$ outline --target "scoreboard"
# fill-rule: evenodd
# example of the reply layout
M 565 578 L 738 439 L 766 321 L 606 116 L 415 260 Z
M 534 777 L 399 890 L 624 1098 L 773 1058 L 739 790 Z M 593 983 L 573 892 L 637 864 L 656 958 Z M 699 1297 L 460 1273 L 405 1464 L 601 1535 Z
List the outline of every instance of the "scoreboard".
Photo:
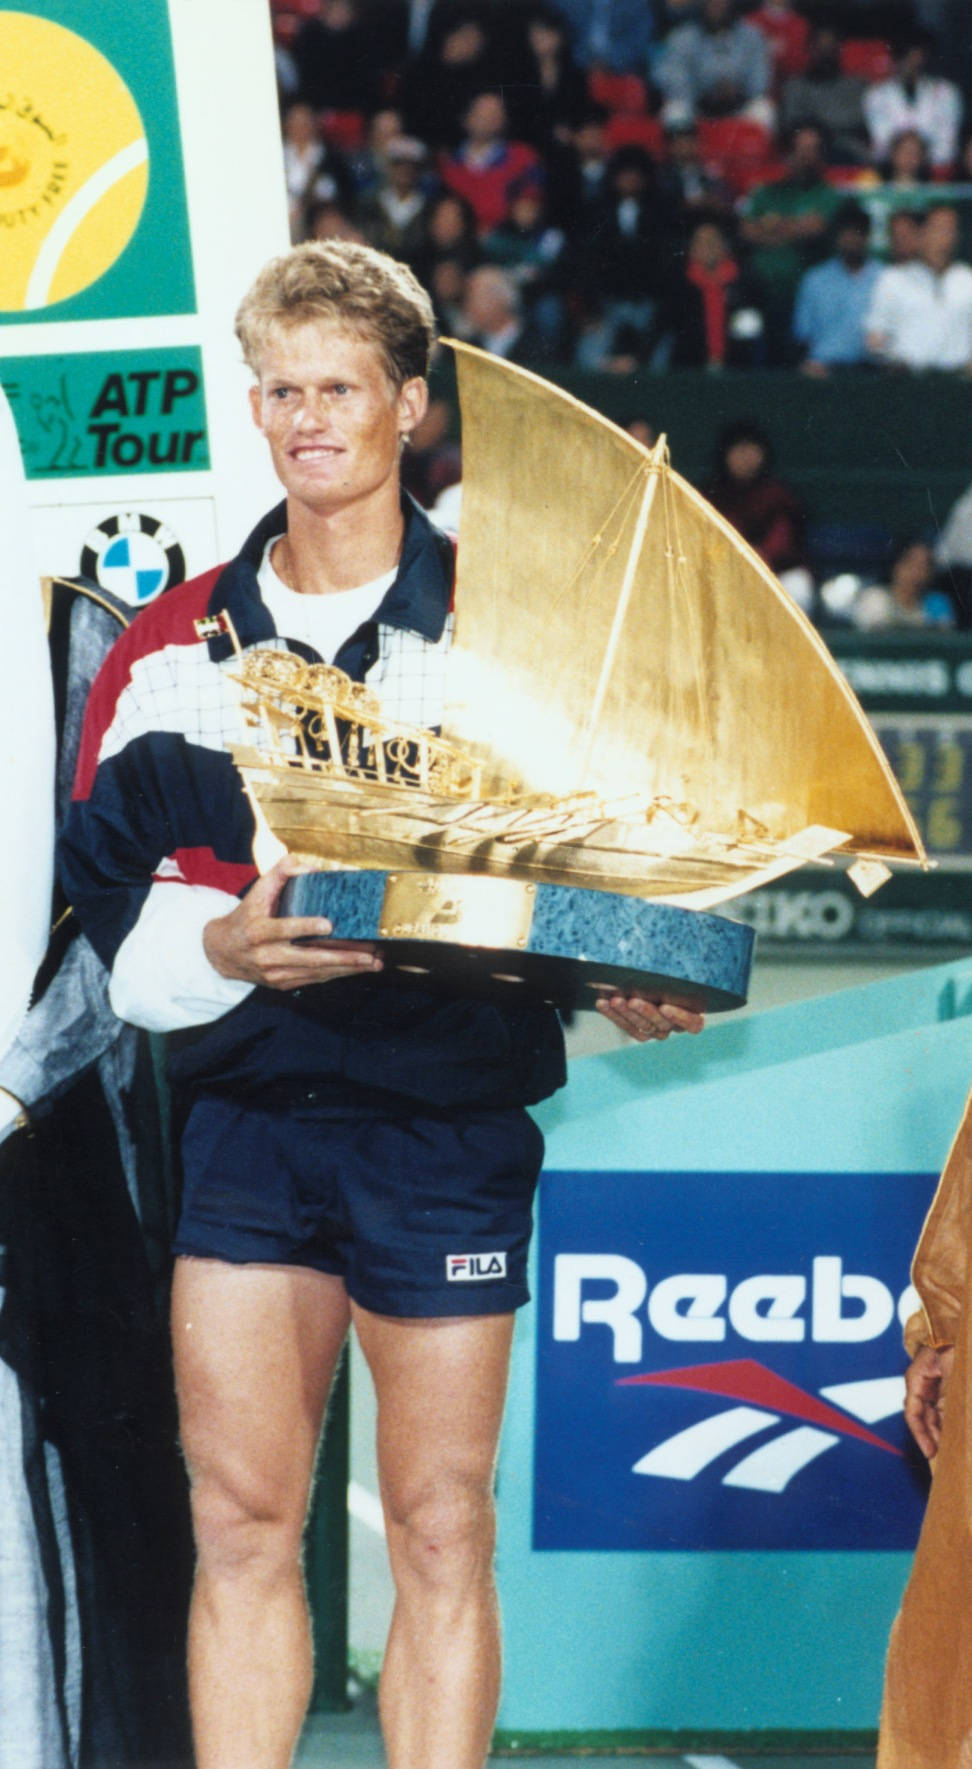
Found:
M 731 910 L 755 927 L 764 955 L 832 959 L 838 951 L 847 958 L 904 956 L 934 962 L 965 956 L 972 948 L 972 635 L 893 633 L 872 636 L 843 631 L 825 634 L 838 663 L 863 704 L 915 818 L 933 866 L 929 871 L 902 867 L 872 898 L 863 899 L 840 867 L 807 867 L 731 905 Z

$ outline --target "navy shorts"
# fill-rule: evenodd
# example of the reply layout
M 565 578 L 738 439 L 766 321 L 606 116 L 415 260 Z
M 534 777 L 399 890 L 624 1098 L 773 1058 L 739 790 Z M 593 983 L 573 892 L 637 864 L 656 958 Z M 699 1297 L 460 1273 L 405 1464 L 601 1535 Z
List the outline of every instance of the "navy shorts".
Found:
M 341 1276 L 352 1299 L 373 1313 L 416 1318 L 506 1313 L 530 1300 L 526 1277 L 533 1199 L 543 1155 L 542 1135 L 524 1108 L 472 1109 L 446 1114 L 416 1109 L 343 1112 L 309 1103 L 268 1108 L 206 1094 L 193 1103 L 182 1138 L 183 1203 L 175 1241 L 175 1253 L 236 1263 L 258 1262 L 302 1266 Z

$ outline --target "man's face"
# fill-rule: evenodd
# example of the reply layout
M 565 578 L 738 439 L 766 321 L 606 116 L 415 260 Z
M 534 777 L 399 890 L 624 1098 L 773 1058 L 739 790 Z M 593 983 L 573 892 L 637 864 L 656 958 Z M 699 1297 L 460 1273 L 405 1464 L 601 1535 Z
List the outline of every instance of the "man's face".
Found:
M 697 130 L 685 128 L 673 131 L 668 139 L 668 149 L 670 157 L 679 164 L 692 165 L 700 159 L 700 146 Z
M 809 128 L 802 128 L 795 131 L 790 154 L 790 167 L 793 174 L 806 177 L 819 173 L 823 163 L 822 142 L 817 130 Z
M 889 254 L 892 262 L 899 263 L 909 262 L 917 256 L 921 241 L 921 228 L 914 216 L 904 210 L 890 215 L 889 226 Z
M 905 81 L 916 81 L 925 71 L 927 63 L 927 55 L 924 46 L 915 44 L 905 47 L 896 60 L 896 70 L 900 78 Z
M 473 100 L 466 113 L 465 126 L 467 136 L 474 143 L 489 142 L 502 135 L 506 128 L 506 112 L 501 98 L 495 93 L 483 93 Z
M 929 210 L 922 231 L 921 247 L 922 255 L 933 268 L 940 269 L 948 265 L 953 259 L 958 245 L 958 219 L 955 209 L 941 207 Z
M 858 266 L 864 263 L 868 255 L 869 245 L 869 236 L 867 231 L 856 225 L 849 224 L 837 230 L 836 245 L 837 254 L 847 265 Z
M 396 194 L 403 197 L 411 194 L 418 184 L 419 170 L 418 164 L 410 158 L 390 158 L 388 165 L 389 182 Z
M 689 255 L 692 261 L 709 270 L 714 270 L 727 257 L 727 243 L 721 229 L 711 223 L 702 223 L 695 230 L 691 238 L 689 249 Z
M 733 10 L 733 0 L 703 0 L 702 15 L 704 22 L 710 29 L 721 30 L 732 22 Z
M 819 78 L 832 78 L 839 72 L 840 56 L 839 40 L 835 32 L 821 27 L 812 37 L 809 59 L 810 70 Z
M 289 498 L 324 516 L 361 504 L 397 482 L 401 436 L 411 432 L 424 414 L 427 401 L 426 382 L 413 378 L 398 391 L 390 384 L 378 347 L 358 334 L 313 321 L 273 333 L 263 354 L 257 385 L 250 389 L 252 416 L 269 445 L 274 468 Z

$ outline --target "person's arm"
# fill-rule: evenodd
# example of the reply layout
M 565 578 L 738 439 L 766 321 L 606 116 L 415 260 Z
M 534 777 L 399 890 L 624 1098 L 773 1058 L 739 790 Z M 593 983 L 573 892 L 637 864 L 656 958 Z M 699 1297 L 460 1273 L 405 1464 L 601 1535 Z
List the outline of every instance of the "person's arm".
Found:
M 133 929 L 120 944 L 112 966 L 109 993 L 112 1008 L 119 1018 L 153 1032 L 169 1032 L 212 1021 L 239 1003 L 252 991 L 253 983 L 225 978 L 209 963 L 204 946 L 205 927 L 214 918 L 234 910 L 239 900 L 228 892 L 204 886 L 163 881 L 152 883 Z
M 785 238 L 784 218 L 774 206 L 772 185 L 764 185 L 754 190 L 747 200 L 740 227 L 741 236 L 746 243 L 758 248 L 782 244 Z
M 284 990 L 382 968 L 371 947 L 347 948 L 330 939 L 331 924 L 320 918 L 277 918 L 274 911 L 287 879 L 307 869 L 288 856 L 254 884 L 242 900 L 223 890 L 164 881 L 153 883 L 133 929 L 120 946 L 111 972 L 110 1001 L 116 1015 L 149 1031 L 168 1032 L 214 1021 L 246 998 L 257 985 Z M 324 944 L 310 946 L 294 943 L 310 939 Z
M 217 674 L 184 669 L 193 628 L 146 621 L 151 609 L 114 646 L 89 696 L 75 795 L 59 845 L 63 889 L 111 979 L 111 1001 L 118 1016 L 160 1032 L 208 1022 L 238 1004 L 256 983 L 292 988 L 379 966 L 370 948 L 351 951 L 333 944 L 292 948 L 296 936 L 320 939 L 331 930 L 320 918 L 275 923 L 269 935 L 265 929 L 287 876 L 302 867 L 288 860 L 260 880 L 252 863 L 253 815 L 228 752 L 200 741 L 194 697 L 221 691 Z M 232 953 L 207 951 L 205 933 L 211 922 L 229 923 L 238 936 Z M 288 958 L 282 981 L 278 957 L 283 947 L 299 954 Z

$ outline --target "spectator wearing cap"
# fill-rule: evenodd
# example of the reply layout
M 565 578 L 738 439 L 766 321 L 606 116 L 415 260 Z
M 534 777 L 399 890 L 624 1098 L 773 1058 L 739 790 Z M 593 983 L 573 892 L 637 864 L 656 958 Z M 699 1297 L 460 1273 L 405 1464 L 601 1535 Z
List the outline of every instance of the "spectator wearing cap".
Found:
M 785 136 L 799 123 L 816 123 L 826 131 L 835 163 L 851 165 L 868 163 L 872 154 L 863 105 L 865 82 L 858 77 L 844 72 L 841 65 L 841 37 L 831 23 L 821 21 L 812 27 L 806 66 L 802 73 L 785 79 L 780 95 L 779 126 Z
M 916 129 L 926 141 L 933 166 L 941 170 L 950 169 L 957 156 L 963 109 L 961 93 L 954 82 L 928 73 L 928 64 L 933 40 L 926 30 L 915 28 L 900 34 L 894 45 L 894 72 L 890 78 L 874 85 L 864 95 L 863 106 L 874 158 L 879 161 L 887 156 L 893 138 L 906 128 Z
M 866 210 L 855 201 L 845 201 L 835 213 L 833 221 L 834 254 L 825 261 L 805 272 L 798 286 L 793 321 L 794 336 L 803 353 L 802 370 L 809 374 L 823 378 L 836 368 L 857 366 L 867 362 L 866 318 L 881 267 L 870 254 L 871 219 Z
M 664 100 L 664 115 L 672 109 L 708 116 L 746 115 L 771 127 L 775 114 L 771 98 L 772 66 L 767 40 L 759 30 L 738 15 L 737 0 L 701 0 L 698 18 L 674 28 L 652 70 Z
M 876 282 L 866 320 L 869 354 L 884 367 L 972 372 L 972 266 L 956 260 L 958 241 L 958 215 L 953 206 L 940 204 L 929 209 L 921 226 L 919 257 L 908 263 L 883 268 Z
M 385 176 L 375 192 L 361 203 L 358 217 L 366 242 L 413 266 L 421 253 L 425 238 L 425 221 L 430 199 L 420 183 L 427 158 L 425 145 L 411 136 L 396 136 L 388 143 L 385 153 Z
M 501 222 L 507 213 L 510 186 L 527 171 L 539 169 L 540 161 L 535 151 L 525 143 L 509 139 L 506 107 L 500 91 L 489 90 L 478 93 L 469 104 L 463 120 L 463 137 L 455 152 L 440 157 L 439 170 L 442 184 L 467 200 L 475 214 L 479 231 L 483 235 Z
M 511 184 L 507 217 L 481 241 L 484 261 L 501 266 L 512 278 L 517 286 L 528 322 L 536 332 L 546 355 L 561 359 L 566 352 L 568 329 L 564 287 L 565 277 L 564 255 L 566 242 L 564 231 L 552 224 L 547 210 L 543 173 L 533 168 Z

